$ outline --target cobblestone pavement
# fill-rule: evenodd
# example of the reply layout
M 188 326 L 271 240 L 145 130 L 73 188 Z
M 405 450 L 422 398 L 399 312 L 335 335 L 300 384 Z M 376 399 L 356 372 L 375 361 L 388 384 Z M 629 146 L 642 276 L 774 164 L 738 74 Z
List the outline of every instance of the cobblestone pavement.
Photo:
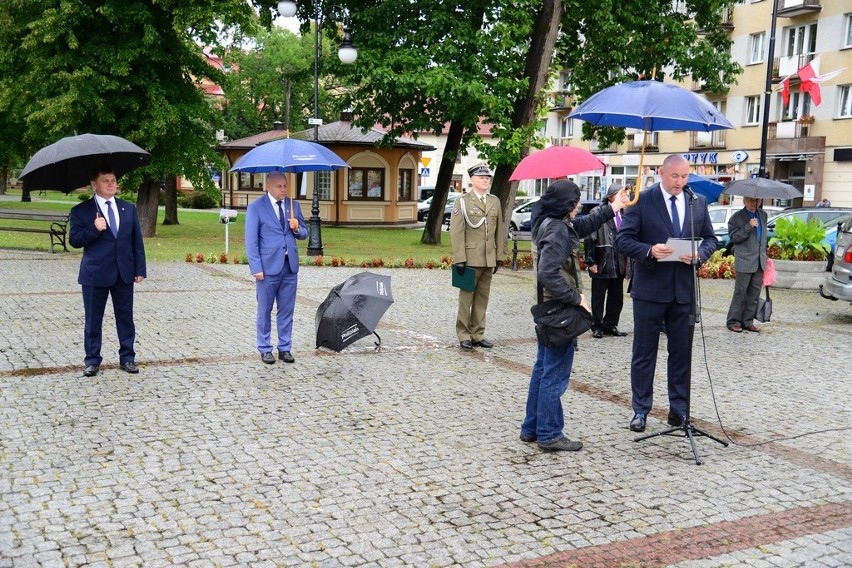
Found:
M 695 443 L 705 463 L 697 467 L 686 439 L 660 436 L 637 444 L 626 427 L 630 417 L 628 376 L 631 338 L 581 339 L 569 390 L 564 397 L 567 434 L 586 443 L 581 453 L 547 454 L 517 440 L 535 344 L 528 308 L 534 298 L 530 272 L 502 271 L 495 276 L 487 329 L 495 349 L 461 353 L 454 336 L 456 296 L 447 271 L 390 270 L 395 301 L 378 326 L 386 348 L 377 354 L 367 338 L 340 353 L 313 349 L 314 314 L 330 288 L 360 269 L 304 267 L 301 272 L 294 341 L 295 365 L 263 365 L 254 347 L 254 291 L 245 266 L 153 263 L 136 296 L 138 376 L 119 372 L 112 314 L 106 312 L 103 373 L 92 379 L 82 378 L 82 303 L 76 277 L 79 254 L 50 254 L 3 250 L 0 261 L 0 566 L 498 566 L 675 566 L 686 568 L 729 566 L 839 566 L 852 564 L 852 460 L 849 448 L 852 305 L 825 301 L 814 292 L 774 291 L 775 318 L 758 333 L 731 334 L 723 325 L 732 282 L 702 281 L 703 310 L 694 353 L 692 417 L 698 427 L 736 442 L 726 448 L 702 436 Z M 666 409 L 663 349 L 658 367 L 656 401 L 648 431 L 663 428 Z M 627 301 L 620 328 L 632 332 L 632 312 Z

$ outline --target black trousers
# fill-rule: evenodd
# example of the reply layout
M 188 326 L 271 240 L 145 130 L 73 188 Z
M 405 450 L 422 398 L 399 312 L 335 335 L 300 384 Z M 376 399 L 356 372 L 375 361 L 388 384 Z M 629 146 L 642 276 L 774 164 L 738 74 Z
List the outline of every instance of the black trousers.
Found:
M 624 278 L 591 278 L 591 306 L 593 318 L 593 329 L 599 329 L 603 331 L 608 331 L 617 327 L 623 306 L 623 284 Z

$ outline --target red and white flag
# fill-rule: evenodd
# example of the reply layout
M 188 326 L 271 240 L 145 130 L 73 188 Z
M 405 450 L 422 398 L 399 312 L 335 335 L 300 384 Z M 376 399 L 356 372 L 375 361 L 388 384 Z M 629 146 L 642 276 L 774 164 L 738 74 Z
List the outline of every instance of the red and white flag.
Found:
M 801 92 L 807 92 L 810 96 L 816 107 L 821 103 L 821 95 L 820 84 L 834 78 L 842 73 L 847 68 L 844 68 L 821 75 L 819 74 L 820 56 L 816 56 L 813 60 L 803 67 L 798 70 L 798 75 L 801 82 L 800 89 Z
M 785 108 L 789 105 L 790 93 L 790 75 L 789 77 L 784 78 L 781 84 L 782 84 L 781 93 L 783 104 Z

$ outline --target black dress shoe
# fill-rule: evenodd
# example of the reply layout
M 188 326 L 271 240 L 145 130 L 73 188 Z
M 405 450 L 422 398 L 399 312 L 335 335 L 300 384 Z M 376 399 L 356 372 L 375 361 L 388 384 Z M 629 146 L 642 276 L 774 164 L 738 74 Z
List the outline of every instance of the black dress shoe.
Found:
M 602 330 L 600 329 L 594 329 L 592 333 L 593 338 L 600 339 L 598 338 L 603 338 L 604 334 Z
M 532 443 L 537 441 L 536 435 L 530 435 L 522 433 L 521 433 L 519 437 L 520 441 L 524 442 L 525 443 Z
M 83 374 L 86 377 L 92 377 L 97 375 L 99 371 L 99 366 L 97 365 L 89 365 L 85 367 Z
M 286 363 L 294 363 L 295 359 L 290 352 L 291 351 L 279 351 L 278 354 L 279 359 Z
M 124 361 L 126 362 L 121 362 L 119 368 L 123 371 L 128 373 L 135 374 L 139 372 L 137 365 L 132 361 Z
M 685 416 L 672 411 L 670 411 L 668 415 L 667 422 L 670 426 L 679 427 L 683 426 L 686 421 Z
M 472 342 L 473 347 L 479 347 L 488 349 L 492 348 L 494 344 L 490 341 L 486 339 L 482 339 L 482 340 Z
M 271 352 L 265 352 L 267 353 L 262 353 L 261 358 L 262 361 L 267 364 L 274 364 L 275 362 L 275 358 Z
M 636 413 L 631 421 L 629 425 L 629 430 L 636 432 L 643 432 L 646 427 L 646 415 L 641 413 Z
M 471 350 L 473 349 L 473 345 L 471 341 L 469 340 L 463 340 L 461 341 L 460 342 L 460 347 L 464 350 Z
M 606 334 L 615 337 L 623 337 L 629 335 L 625 332 L 619 331 L 617 327 L 613 327 L 612 329 L 606 331 Z

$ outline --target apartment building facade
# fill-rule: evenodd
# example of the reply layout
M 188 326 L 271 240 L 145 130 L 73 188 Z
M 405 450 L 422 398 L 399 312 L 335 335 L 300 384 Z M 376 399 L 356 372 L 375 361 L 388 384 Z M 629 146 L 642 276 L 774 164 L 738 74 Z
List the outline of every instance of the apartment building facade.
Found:
M 568 118 L 574 104 L 566 73 L 558 78 L 543 134 L 550 145 L 577 145 L 595 152 L 608 166 L 607 171 L 575 176 L 575 181 L 592 196 L 614 180 L 644 186 L 652 182 L 664 158 L 671 154 L 683 154 L 691 164 L 694 173 L 722 182 L 745 178 L 758 174 L 763 139 L 763 109 L 767 70 L 771 68 L 773 92 L 770 97 L 766 142 L 766 170 L 769 177 L 789 183 L 802 191 L 805 197 L 780 204 L 787 206 L 812 206 L 825 197 L 836 206 L 852 206 L 852 2 L 836 0 L 778 0 L 774 53 L 770 61 L 768 52 L 772 15 L 772 0 L 745 0 L 727 12 L 722 24 L 732 40 L 731 55 L 745 70 L 723 95 L 707 92 L 696 81 L 679 85 L 703 95 L 726 115 L 735 129 L 710 133 L 688 132 L 664 132 L 648 133 L 641 177 L 638 171 L 643 140 L 643 132 L 628 130 L 626 143 L 601 149 L 594 140 L 581 141 L 582 123 Z M 820 66 L 816 73 L 824 75 L 846 67 L 838 76 L 819 84 L 821 104 L 803 88 L 799 69 L 815 62 Z M 526 182 L 528 192 L 539 193 L 543 183 Z M 786 77 L 790 81 L 786 105 L 780 86 Z

